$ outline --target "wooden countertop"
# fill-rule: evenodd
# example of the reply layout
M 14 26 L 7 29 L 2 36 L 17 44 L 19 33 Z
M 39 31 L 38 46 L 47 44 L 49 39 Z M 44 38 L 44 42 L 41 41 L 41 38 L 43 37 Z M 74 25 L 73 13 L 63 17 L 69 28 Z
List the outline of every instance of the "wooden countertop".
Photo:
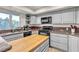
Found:
M 30 52 L 34 51 L 34 50 L 48 39 L 48 36 L 40 35 L 35 34 L 27 37 L 26 37 L 16 40 L 10 42 L 8 43 L 12 45 L 12 48 L 7 52 Z

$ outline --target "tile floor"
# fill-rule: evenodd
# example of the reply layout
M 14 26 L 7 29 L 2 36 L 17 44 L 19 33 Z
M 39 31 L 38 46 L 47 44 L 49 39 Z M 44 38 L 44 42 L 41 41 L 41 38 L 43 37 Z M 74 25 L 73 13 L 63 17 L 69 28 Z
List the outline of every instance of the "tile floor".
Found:
M 48 50 L 48 52 L 63 52 L 60 50 L 55 48 L 51 48 L 51 46 Z

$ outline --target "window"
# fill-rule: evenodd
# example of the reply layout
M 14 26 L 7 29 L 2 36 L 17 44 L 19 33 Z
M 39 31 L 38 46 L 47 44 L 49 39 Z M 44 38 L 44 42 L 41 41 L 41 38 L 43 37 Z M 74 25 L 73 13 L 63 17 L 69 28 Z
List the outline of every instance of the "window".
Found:
M 9 14 L 1 13 L 0 14 L 0 30 L 3 30 L 10 29 L 10 23 Z
M 0 13 L 0 30 L 4 30 L 13 29 L 18 29 L 16 28 L 20 27 L 20 16 L 13 15 L 2 13 Z
M 15 29 L 19 27 L 20 27 L 20 21 L 19 16 L 13 15 L 12 15 L 12 28 Z

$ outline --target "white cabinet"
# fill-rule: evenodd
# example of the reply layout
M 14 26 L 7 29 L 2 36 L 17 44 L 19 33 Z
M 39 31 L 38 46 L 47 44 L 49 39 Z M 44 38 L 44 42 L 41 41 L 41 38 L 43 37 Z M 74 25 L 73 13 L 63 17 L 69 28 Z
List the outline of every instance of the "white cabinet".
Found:
M 31 24 L 36 24 L 37 21 L 36 16 L 31 16 L 30 23 Z
M 62 50 L 65 51 L 67 51 L 67 45 L 66 44 L 62 44 L 57 42 L 51 41 L 51 46 Z
M 79 8 L 76 8 L 76 16 L 75 14 L 76 18 L 76 24 L 79 24 Z
M 16 33 L 18 34 L 14 34 L 3 36 L 4 39 L 9 42 L 10 41 L 12 41 L 23 37 L 23 33 Z
M 59 36 L 52 35 L 52 37 L 50 37 L 54 39 L 51 39 L 53 41 L 56 42 L 64 44 L 67 44 L 67 37 Z
M 62 11 L 62 20 L 63 24 L 71 24 L 75 23 L 75 13 L 74 9 L 69 9 Z
M 75 8 L 68 8 L 70 9 L 66 9 L 59 11 L 50 13 L 49 15 L 49 12 L 46 16 L 45 14 L 41 16 L 37 16 L 37 24 L 41 24 L 41 17 L 45 17 L 52 16 L 52 24 L 74 24 L 76 22 L 75 19 L 76 21 Z M 78 7 L 77 12 L 77 23 L 79 23 L 79 9 Z
M 62 24 L 62 20 L 61 13 L 59 14 L 53 14 L 52 19 L 52 24 Z
M 75 52 L 79 52 L 79 37 L 70 35 L 55 34 L 53 33 L 52 35 L 51 33 L 50 45 L 53 47 L 60 49 L 64 51 Z
M 79 37 L 71 36 L 69 36 L 69 52 L 79 52 Z
M 58 48 L 64 51 L 68 51 L 68 44 L 67 46 L 68 42 L 68 36 L 66 35 L 60 34 L 56 34 L 52 33 L 51 36 L 50 40 L 50 44 L 53 48 L 54 47 Z
M 38 48 L 33 51 L 35 52 L 47 52 L 49 47 L 49 39 L 47 40 L 38 47 L 36 47 Z
M 41 24 L 41 17 L 39 16 L 35 19 L 37 19 L 37 24 Z

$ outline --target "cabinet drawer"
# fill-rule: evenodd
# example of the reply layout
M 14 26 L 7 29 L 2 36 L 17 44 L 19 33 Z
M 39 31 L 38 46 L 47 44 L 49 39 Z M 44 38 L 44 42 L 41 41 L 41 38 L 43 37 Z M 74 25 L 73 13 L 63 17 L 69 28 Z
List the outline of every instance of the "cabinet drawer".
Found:
M 18 34 L 18 36 L 23 36 L 23 32 L 22 34 Z
M 63 37 L 53 36 L 51 36 L 51 40 L 59 43 L 67 44 L 67 38 Z
M 15 38 L 11 38 L 9 39 L 4 39 L 8 42 L 15 40 L 17 39 Z
M 34 51 L 35 52 L 42 52 L 48 45 L 49 47 L 49 40 L 48 40 L 45 42 Z
M 79 42 L 79 38 L 74 36 L 69 36 L 69 52 L 79 52 L 78 49 L 79 45 L 77 44 L 79 44 L 78 40 Z
M 51 42 L 51 46 L 54 47 L 58 48 L 62 50 L 67 51 L 67 45 L 54 42 Z
M 14 34 L 16 35 L 11 35 L 3 37 L 5 40 L 9 42 L 10 41 L 12 41 L 23 37 L 23 34 Z
M 42 52 L 47 52 L 49 47 L 49 46 L 48 44 Z
M 12 38 L 12 36 L 6 36 L 3 38 L 8 39 Z
M 6 39 L 11 39 L 15 37 L 17 37 L 17 35 L 10 35 L 8 36 L 3 37 Z
M 61 34 L 51 33 L 51 36 L 56 36 L 63 37 L 67 37 L 67 35 L 63 34 Z
M 23 34 L 18 34 L 14 37 L 18 37 L 16 38 L 18 39 L 23 37 Z

